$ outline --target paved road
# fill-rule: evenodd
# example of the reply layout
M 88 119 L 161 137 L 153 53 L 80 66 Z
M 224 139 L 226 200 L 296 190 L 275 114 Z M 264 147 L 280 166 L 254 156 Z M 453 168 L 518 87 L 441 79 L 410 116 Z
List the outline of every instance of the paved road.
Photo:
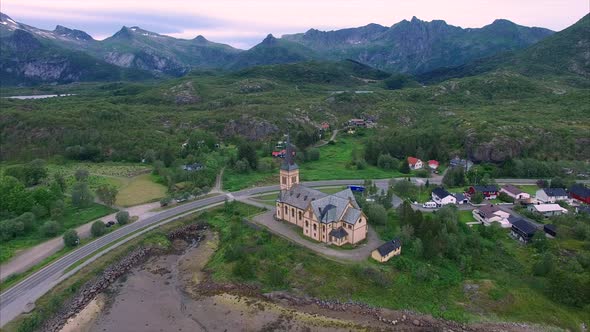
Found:
M 119 244 L 129 240 L 129 236 L 133 233 L 144 228 L 154 226 L 181 214 L 219 204 L 225 201 L 227 197 L 234 197 L 249 196 L 279 190 L 279 185 L 253 188 L 218 196 L 206 198 L 170 208 L 148 218 L 136 222 L 121 228 L 98 239 L 74 251 L 52 263 L 17 284 L 0 295 L 0 328 L 24 311 L 28 303 L 32 303 L 69 275 L 71 271 L 64 275 L 69 267 L 81 260 L 88 259 L 85 263 L 89 263 L 93 258 L 104 253 L 113 247 L 108 248 L 101 251 L 104 247 L 120 240 Z M 315 187 L 362 184 L 364 180 L 328 180 L 324 181 L 304 182 L 304 185 Z M 513 183 L 522 184 L 534 184 L 535 180 L 508 179 Z M 373 180 L 378 187 L 387 186 L 389 179 Z M 432 179 L 429 183 L 436 184 L 439 179 Z M 500 184 L 505 180 L 495 180 Z
M 228 198 L 224 194 L 195 201 L 170 208 L 152 216 L 123 227 L 96 240 L 74 251 L 43 268 L 12 287 L 0 295 L 0 328 L 24 311 L 28 303 L 33 303 L 40 297 L 64 279 L 66 270 L 80 260 L 88 259 L 97 253 L 103 253 L 113 248 L 101 251 L 104 247 L 120 240 L 119 244 L 129 240 L 128 236 L 141 229 L 158 224 L 181 214 L 222 203 Z M 279 190 L 279 185 L 260 187 L 230 193 L 234 197 L 248 196 L 255 194 Z M 327 181 L 305 182 L 310 186 L 333 186 L 363 183 L 363 180 L 336 180 L 334 181 Z

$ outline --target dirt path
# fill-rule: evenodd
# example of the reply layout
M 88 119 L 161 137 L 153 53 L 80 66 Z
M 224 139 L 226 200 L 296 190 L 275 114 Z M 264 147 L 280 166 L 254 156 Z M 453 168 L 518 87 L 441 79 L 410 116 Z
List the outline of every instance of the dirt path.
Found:
M 61 250 L 64 246 L 62 237 L 60 236 L 20 252 L 9 261 L 0 266 L 0 281 L 1 281 L 13 274 L 22 273 L 41 262 L 46 258 Z M 159 212 L 150 211 L 160 206 L 158 202 L 154 202 L 123 209 L 129 212 L 130 216 L 137 216 L 141 220 L 149 217 Z M 116 213 L 114 213 L 89 222 L 80 226 L 75 229 L 81 238 L 87 238 L 91 236 L 90 230 L 92 223 L 98 220 L 106 222 L 115 220 Z
M 329 140 L 323 140 L 319 142 L 313 147 L 320 147 L 328 144 L 329 142 L 334 140 L 339 130 L 338 129 L 334 129 L 331 136 Z

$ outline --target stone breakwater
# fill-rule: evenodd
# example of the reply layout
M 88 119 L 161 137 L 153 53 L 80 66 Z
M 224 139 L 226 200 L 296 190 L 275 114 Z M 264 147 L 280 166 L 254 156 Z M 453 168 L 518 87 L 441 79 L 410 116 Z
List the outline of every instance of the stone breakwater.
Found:
M 124 258 L 115 263 L 111 264 L 102 274 L 84 284 L 74 297 L 66 303 L 60 311 L 44 324 L 41 331 L 54 332 L 60 331 L 67 321 L 69 319 L 77 314 L 87 306 L 95 297 L 106 289 L 111 285 L 120 277 L 129 272 L 130 270 L 143 262 L 152 255 L 163 253 L 162 250 L 154 247 L 140 247 L 127 254 Z M 173 230 L 166 235 L 171 240 L 175 240 L 179 239 L 186 240 L 191 240 L 197 243 L 202 240 L 201 231 L 207 229 L 207 224 L 192 224 Z
M 108 267 L 102 274 L 86 283 L 71 300 L 64 305 L 62 310 L 51 319 L 46 322 L 42 328 L 42 331 L 52 332 L 59 331 L 69 319 L 78 313 L 97 295 L 102 292 L 112 284 L 116 280 L 138 264 L 143 261 L 157 250 L 151 247 L 142 247 L 134 250 L 118 262 Z
M 348 301 L 344 302 L 336 300 L 326 300 L 310 297 L 295 296 L 286 292 L 277 291 L 263 294 L 263 297 L 274 302 L 285 302 L 294 306 L 305 306 L 314 305 L 323 309 L 332 311 L 353 313 L 372 317 L 378 321 L 387 325 L 396 326 L 405 330 L 402 326 L 413 326 L 412 330 L 424 330 L 426 331 L 435 330 L 447 332 L 458 331 L 493 331 L 534 330 L 530 325 L 519 323 L 499 323 L 490 325 L 478 326 L 471 326 L 457 322 L 440 319 L 436 319 L 407 310 L 395 311 L 395 314 L 387 313 L 381 308 L 373 307 L 364 303 L 355 301 Z

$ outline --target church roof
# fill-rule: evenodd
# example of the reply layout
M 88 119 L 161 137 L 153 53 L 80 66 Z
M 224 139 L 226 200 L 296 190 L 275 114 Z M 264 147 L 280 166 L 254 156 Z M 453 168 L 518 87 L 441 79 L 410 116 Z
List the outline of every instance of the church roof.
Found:
M 350 189 L 348 189 L 313 201 L 311 204 L 312 209 L 315 215 L 319 217 L 321 223 L 330 223 L 341 219 L 346 222 L 352 224 L 356 223 L 360 214 L 360 209 Z M 353 207 L 347 209 L 349 201 Z M 351 211 L 347 210 L 356 210 L 359 212 Z
M 292 206 L 296 207 L 300 209 L 306 209 L 310 202 L 320 199 L 328 195 L 312 188 L 309 188 L 299 184 L 295 184 L 288 190 L 284 190 L 280 192 L 279 197 L 279 201 Z
M 349 234 L 342 228 L 344 227 L 339 227 L 338 229 L 334 229 L 330 231 L 329 235 L 339 239 L 341 239 L 347 236 Z

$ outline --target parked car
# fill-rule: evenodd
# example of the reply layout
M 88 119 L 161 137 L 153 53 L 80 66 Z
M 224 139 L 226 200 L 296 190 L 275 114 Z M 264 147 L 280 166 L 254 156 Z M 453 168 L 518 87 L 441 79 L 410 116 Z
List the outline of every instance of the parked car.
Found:
M 116 224 L 115 223 L 114 221 L 109 221 L 106 223 L 106 227 L 110 227 Z
M 433 209 L 438 207 L 438 204 L 432 201 L 430 201 L 425 203 L 421 206 L 424 208 L 431 208 Z

